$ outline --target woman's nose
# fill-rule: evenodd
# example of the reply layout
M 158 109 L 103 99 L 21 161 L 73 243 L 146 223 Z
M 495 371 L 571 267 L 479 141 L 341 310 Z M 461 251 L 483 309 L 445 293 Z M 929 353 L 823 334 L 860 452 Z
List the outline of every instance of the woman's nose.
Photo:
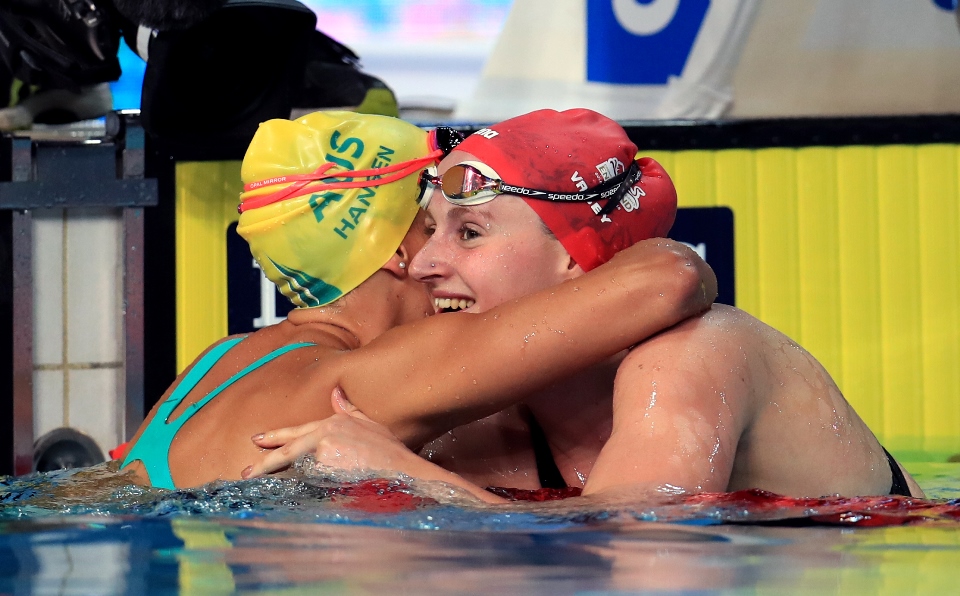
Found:
M 437 278 L 441 278 L 449 272 L 449 259 L 443 256 L 447 251 L 442 250 L 436 234 L 431 236 L 410 262 L 410 272 L 413 277 L 420 281 L 429 281 Z

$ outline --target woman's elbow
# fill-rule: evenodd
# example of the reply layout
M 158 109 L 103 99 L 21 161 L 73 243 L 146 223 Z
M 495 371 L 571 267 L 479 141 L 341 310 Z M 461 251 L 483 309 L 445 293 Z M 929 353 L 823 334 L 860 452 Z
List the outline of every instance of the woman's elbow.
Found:
M 673 281 L 673 289 L 676 299 L 681 311 L 688 316 L 694 315 L 709 309 L 716 298 L 718 292 L 716 275 L 710 266 L 693 250 L 680 242 L 670 241 L 666 246 L 672 256 L 666 275 Z

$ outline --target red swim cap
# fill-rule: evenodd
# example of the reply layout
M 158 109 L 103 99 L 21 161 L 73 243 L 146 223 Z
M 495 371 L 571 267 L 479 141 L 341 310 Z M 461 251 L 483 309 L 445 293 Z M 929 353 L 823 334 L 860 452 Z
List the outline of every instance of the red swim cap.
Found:
M 622 173 L 636 160 L 641 172 L 640 180 L 624 194 L 619 205 L 609 214 L 598 214 L 606 201 L 596 203 L 541 200 L 523 197 L 585 272 L 611 259 L 613 255 L 643 239 L 665 236 L 673 225 L 677 204 L 676 189 L 663 168 L 650 157 L 636 158 L 637 148 L 620 125 L 599 113 L 586 109 L 572 109 L 560 112 L 544 109 L 516 117 L 480 130 L 467 137 L 456 149 L 473 155 L 496 171 L 507 184 L 561 193 L 577 193 L 593 188 Z

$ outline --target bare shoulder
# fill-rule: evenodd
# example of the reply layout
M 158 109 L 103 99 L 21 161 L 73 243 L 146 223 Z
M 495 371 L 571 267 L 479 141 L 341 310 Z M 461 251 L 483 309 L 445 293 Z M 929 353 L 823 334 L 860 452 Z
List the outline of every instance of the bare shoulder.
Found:
M 306 403 L 321 402 L 328 405 L 330 392 L 335 384 L 337 363 L 348 352 L 327 333 L 307 325 L 294 325 L 282 322 L 246 335 L 231 336 L 219 343 L 235 340 L 234 345 L 199 384 L 198 389 L 200 393 L 243 371 L 247 371 L 235 383 L 240 393 L 247 395 L 284 395 L 288 405 L 302 398 Z
M 742 310 L 724 304 L 714 304 L 710 310 L 685 320 L 633 348 L 618 370 L 618 384 L 630 379 L 628 387 L 657 380 L 662 387 L 669 387 L 685 399 L 714 399 L 706 396 L 718 396 L 732 407 L 749 407 L 752 396 L 769 386 L 771 365 L 781 366 L 783 362 L 771 362 L 774 356 L 797 360 L 799 355 L 808 360 L 801 348 L 786 336 Z
M 706 312 L 690 318 L 634 347 L 619 365 L 614 385 L 613 430 L 591 473 L 585 493 L 602 491 L 615 486 L 631 485 L 638 490 L 652 490 L 666 485 L 691 491 L 726 491 L 734 461 L 739 437 L 749 421 L 753 391 L 749 367 L 750 358 L 744 340 L 749 335 L 752 317 L 734 308 L 717 305 Z
M 749 409 L 753 387 L 752 363 L 755 357 L 759 321 L 742 311 L 725 305 L 715 305 L 707 312 L 690 318 L 634 347 L 618 367 L 614 390 L 615 409 L 622 415 L 632 410 L 649 418 L 654 410 L 661 413 L 697 410 L 707 418 L 716 418 L 714 414 L 739 418 Z
M 723 363 L 743 352 L 751 345 L 757 335 L 767 333 L 770 328 L 743 311 L 726 305 L 718 304 L 703 313 L 691 317 L 635 346 L 630 353 L 630 358 L 634 360 L 645 358 L 659 358 L 704 360 L 704 364 Z

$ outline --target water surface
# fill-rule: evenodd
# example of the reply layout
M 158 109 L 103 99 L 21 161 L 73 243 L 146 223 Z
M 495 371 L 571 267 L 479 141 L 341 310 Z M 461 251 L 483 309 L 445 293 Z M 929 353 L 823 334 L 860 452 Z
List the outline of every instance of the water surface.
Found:
M 498 507 L 473 507 L 437 486 L 408 486 L 398 481 L 376 480 L 344 485 L 306 477 L 212 484 L 196 490 L 166 491 L 134 487 L 104 468 L 0 480 L 0 593 L 79 594 L 202 593 L 523 593 L 527 594 L 632 593 L 645 591 L 792 592 L 945 592 L 954 591 L 960 555 L 960 463 L 908 465 L 930 500 L 899 498 L 792 500 L 757 492 L 689 497 L 666 495 L 641 503 L 613 502 L 600 504 L 576 498 L 549 502 L 520 502 Z

